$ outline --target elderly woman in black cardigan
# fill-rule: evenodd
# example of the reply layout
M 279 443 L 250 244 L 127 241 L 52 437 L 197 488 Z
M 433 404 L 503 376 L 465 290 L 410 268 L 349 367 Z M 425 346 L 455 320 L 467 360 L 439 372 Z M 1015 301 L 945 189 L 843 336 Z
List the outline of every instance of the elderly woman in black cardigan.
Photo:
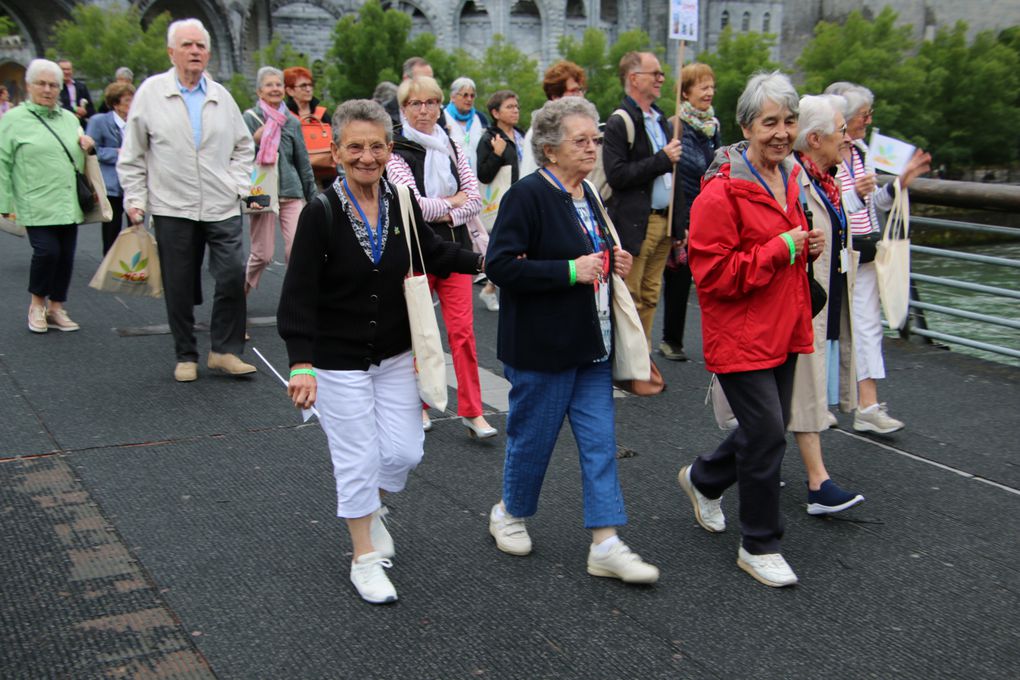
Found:
M 396 186 L 381 178 L 392 149 L 392 119 L 377 102 L 352 99 L 338 108 L 333 117 L 333 157 L 345 170 L 346 179 L 339 179 L 301 212 L 278 309 L 278 329 L 287 346 L 291 370 L 288 390 L 296 406 L 308 408 L 317 403 L 321 424 L 328 438 L 338 496 L 337 515 L 345 519 L 353 544 L 351 579 L 363 600 L 385 604 L 398 598 L 383 568 L 389 566 L 396 549 L 383 521 L 387 512 L 380 495 L 403 490 L 408 475 L 423 456 L 423 440 L 409 326 L 402 286 L 410 264 L 405 232 Z M 481 272 L 482 257 L 436 236 L 425 222 L 416 201 L 408 194 L 427 271 L 438 276 Z M 416 246 L 414 261 L 416 271 L 421 269 Z
M 580 455 L 585 527 L 593 531 L 586 569 L 591 575 L 618 578 L 631 583 L 654 583 L 660 576 L 657 568 L 645 562 L 619 539 L 615 528 L 627 523 L 617 471 L 610 357 L 612 353 L 611 270 L 625 277 L 633 258 L 614 243 L 601 214 L 598 195 L 583 180 L 595 165 L 597 148 L 600 143 L 595 106 L 580 97 L 547 102 L 532 120 L 532 148 L 540 170 L 514 183 L 501 206 L 488 248 L 487 276 L 502 289 L 497 350 L 511 384 L 502 500 L 491 509 L 488 527 L 500 551 L 525 556 L 532 550 L 524 519 L 535 514 L 545 472 L 564 418 L 569 417 Z

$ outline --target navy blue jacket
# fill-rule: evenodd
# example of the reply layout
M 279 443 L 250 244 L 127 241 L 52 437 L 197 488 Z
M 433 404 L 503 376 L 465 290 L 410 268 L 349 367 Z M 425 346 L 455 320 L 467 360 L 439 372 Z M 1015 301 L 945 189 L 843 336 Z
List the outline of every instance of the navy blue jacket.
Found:
M 579 225 L 570 195 L 549 183 L 538 171 L 522 178 L 511 186 L 503 200 L 490 238 L 485 265 L 487 277 L 501 289 L 500 300 L 497 354 L 501 361 L 517 369 L 541 371 L 559 371 L 590 363 L 604 356 L 605 349 L 596 311 L 593 285 L 570 284 L 569 261 L 593 251 L 590 241 Z M 591 201 L 599 200 L 585 184 L 585 191 Z M 606 228 L 602 223 L 603 239 L 610 241 Z M 596 207 L 595 213 L 601 223 L 602 219 Z

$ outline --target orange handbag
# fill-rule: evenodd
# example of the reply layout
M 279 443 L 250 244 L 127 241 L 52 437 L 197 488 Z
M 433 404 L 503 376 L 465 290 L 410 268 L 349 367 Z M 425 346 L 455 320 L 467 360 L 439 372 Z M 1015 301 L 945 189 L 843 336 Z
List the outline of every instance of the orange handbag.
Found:
M 317 178 L 330 179 L 336 175 L 336 166 L 330 149 L 331 139 L 331 126 L 322 122 L 321 118 L 324 114 L 326 109 L 322 106 L 317 106 L 313 115 L 302 117 L 301 122 L 302 132 L 313 171 Z

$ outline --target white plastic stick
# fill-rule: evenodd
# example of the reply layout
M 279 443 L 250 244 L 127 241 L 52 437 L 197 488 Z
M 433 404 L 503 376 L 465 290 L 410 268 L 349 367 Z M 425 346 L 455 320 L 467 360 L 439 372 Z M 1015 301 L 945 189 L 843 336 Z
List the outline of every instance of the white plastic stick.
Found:
M 288 382 L 283 377 L 275 368 L 262 354 L 256 347 L 251 347 L 252 350 L 258 357 L 272 372 L 280 381 L 286 389 L 289 386 Z M 301 409 L 302 412 L 303 422 L 307 422 L 312 415 L 320 417 L 316 408 L 313 406 L 309 409 Z

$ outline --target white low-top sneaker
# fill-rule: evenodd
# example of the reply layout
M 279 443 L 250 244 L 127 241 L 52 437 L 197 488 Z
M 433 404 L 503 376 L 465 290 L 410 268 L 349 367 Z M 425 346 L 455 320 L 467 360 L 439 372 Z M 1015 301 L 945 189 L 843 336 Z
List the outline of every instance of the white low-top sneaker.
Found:
M 395 556 L 395 548 L 393 540 L 385 524 L 385 519 L 389 513 L 388 507 L 383 505 L 373 513 L 370 528 L 370 538 L 375 551 L 379 553 L 382 557 L 388 559 Z
M 494 538 L 498 549 L 511 555 L 524 556 L 529 554 L 532 550 L 532 542 L 526 528 L 525 519 L 516 517 L 504 512 L 502 517 L 497 517 L 497 512 L 499 508 L 499 502 L 490 510 L 489 531 Z
M 853 426 L 854 430 L 864 432 L 873 432 L 879 434 L 889 434 L 904 428 L 904 423 L 888 415 L 885 403 L 874 405 L 867 410 L 855 409 L 854 414 Z
M 393 602 L 397 600 L 397 592 L 383 569 L 392 567 L 392 562 L 376 551 L 365 554 L 353 561 L 351 567 L 351 581 L 362 598 L 369 603 L 382 604 Z
M 660 573 L 658 568 L 642 560 L 640 556 L 632 551 L 622 540 L 618 540 L 609 550 L 602 553 L 597 552 L 594 544 L 590 548 L 587 561 L 587 572 L 593 576 L 617 578 L 627 583 L 644 584 L 653 584 L 659 579 Z
M 499 300 L 496 291 L 490 292 L 483 290 L 479 294 L 479 298 L 485 305 L 488 311 L 499 311 Z
M 710 499 L 703 495 L 693 484 L 691 480 L 691 465 L 682 467 L 678 475 L 678 480 L 681 487 L 687 495 L 692 503 L 696 520 L 701 527 L 710 532 L 716 533 L 724 531 L 726 527 L 725 517 L 721 507 L 722 495 L 717 499 Z
M 780 553 L 775 553 L 756 555 L 750 554 L 741 546 L 738 551 L 737 563 L 740 568 L 765 585 L 772 587 L 782 587 L 794 585 L 799 580 Z

